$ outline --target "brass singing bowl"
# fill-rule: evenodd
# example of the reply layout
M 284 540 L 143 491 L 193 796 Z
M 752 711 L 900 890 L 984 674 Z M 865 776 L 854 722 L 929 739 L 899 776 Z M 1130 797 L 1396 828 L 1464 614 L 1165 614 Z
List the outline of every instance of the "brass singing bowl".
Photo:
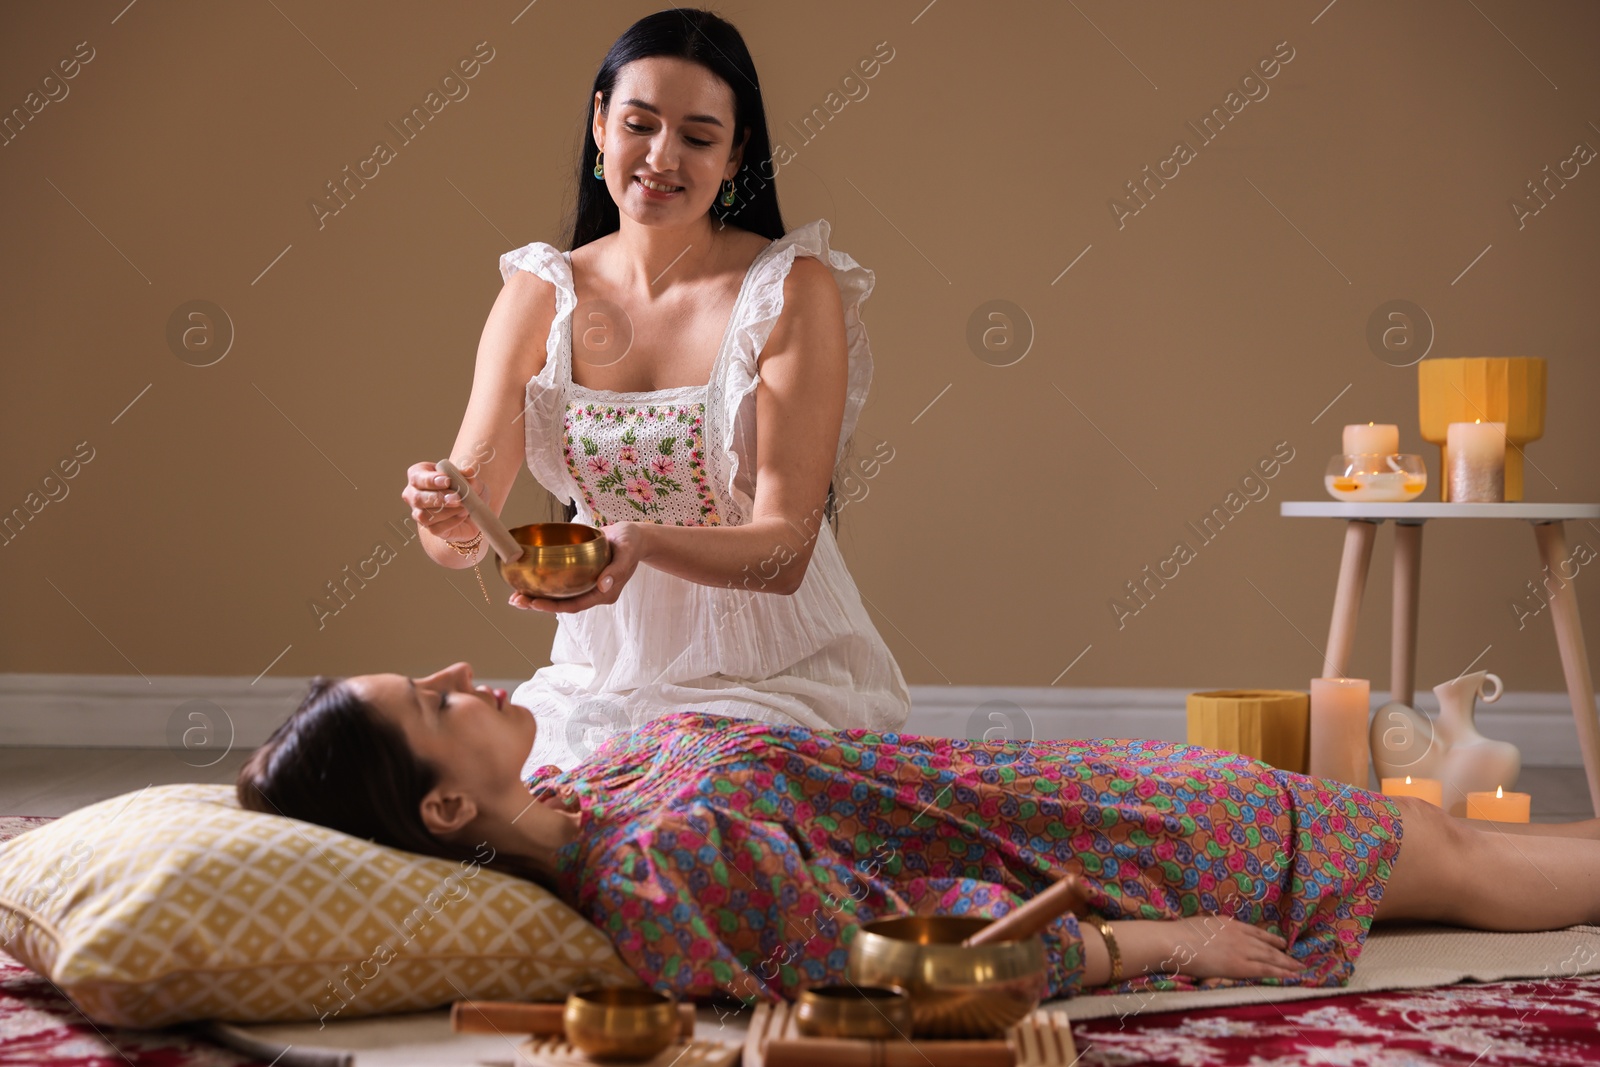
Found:
M 964 916 L 905 916 L 873 921 L 860 927 L 851 945 L 847 967 L 848 978 L 859 985 L 896 986 L 907 990 L 911 1003 L 915 1037 L 970 1038 L 998 1036 L 1030 1014 L 1039 1004 L 1046 989 L 1047 966 L 1043 942 L 1039 936 L 964 948 L 961 942 L 991 922 L 988 918 Z
M 813 987 L 799 992 L 793 1015 L 796 1028 L 803 1036 L 876 1040 L 896 1040 L 909 1038 L 914 1030 L 910 996 L 902 988 L 843 984 Z
M 523 549 L 523 556 L 512 564 L 496 558 L 501 575 L 508 585 L 527 596 L 556 599 L 576 597 L 595 588 L 599 575 L 610 562 L 611 552 L 608 540 L 599 528 L 583 523 L 552 522 L 519 526 L 509 530 L 510 535 Z
M 649 989 L 632 987 L 584 988 L 570 993 L 562 1016 L 567 1042 L 596 1059 L 649 1060 L 676 1043 L 680 1033 L 680 1019 L 676 1003 L 673 998 Z

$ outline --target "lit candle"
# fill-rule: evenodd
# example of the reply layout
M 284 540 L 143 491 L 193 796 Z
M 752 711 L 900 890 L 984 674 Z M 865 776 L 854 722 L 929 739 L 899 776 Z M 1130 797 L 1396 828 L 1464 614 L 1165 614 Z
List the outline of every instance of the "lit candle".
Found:
M 1467 818 L 1502 822 L 1525 823 L 1530 822 L 1530 794 L 1517 792 L 1505 792 L 1502 786 L 1492 792 L 1468 792 L 1467 797 Z
M 1313 678 L 1310 691 L 1309 772 L 1311 776 L 1335 780 L 1363 789 L 1369 788 L 1370 749 L 1368 735 L 1370 688 L 1368 680 L 1344 678 Z
M 1343 453 L 1348 454 L 1373 454 L 1388 455 L 1397 454 L 1399 450 L 1398 426 L 1391 424 L 1369 424 L 1352 424 L 1344 426 L 1343 435 Z
M 1450 502 L 1504 502 L 1504 483 L 1505 453 L 1506 444 L 1505 423 L 1477 421 L 1470 423 L 1450 423 L 1447 428 L 1446 454 L 1447 460 L 1446 484 Z
M 1393 796 L 1411 796 L 1418 797 L 1442 808 L 1442 784 L 1439 780 L 1428 778 L 1415 778 L 1407 774 L 1404 779 L 1396 778 L 1383 778 L 1381 782 L 1381 793 Z

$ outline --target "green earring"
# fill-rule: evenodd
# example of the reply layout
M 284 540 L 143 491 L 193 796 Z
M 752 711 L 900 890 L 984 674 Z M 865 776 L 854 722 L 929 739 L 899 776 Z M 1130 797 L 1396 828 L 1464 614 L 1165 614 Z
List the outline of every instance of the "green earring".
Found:
M 730 178 L 726 184 L 726 188 L 723 192 L 720 199 L 722 205 L 726 207 L 734 204 L 735 196 L 734 184 Z
M 603 179 L 603 165 L 602 161 L 603 151 L 597 151 L 596 162 L 592 174 L 597 179 Z

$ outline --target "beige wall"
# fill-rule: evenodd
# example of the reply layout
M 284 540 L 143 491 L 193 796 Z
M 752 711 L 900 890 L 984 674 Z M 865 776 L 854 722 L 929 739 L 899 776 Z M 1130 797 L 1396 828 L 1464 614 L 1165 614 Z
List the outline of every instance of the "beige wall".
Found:
M 895 457 L 841 515 L 841 543 L 875 620 L 912 683 L 1047 685 L 1086 648 L 1060 686 L 1303 686 L 1319 668 L 1342 533 L 1339 523 L 1278 517 L 1280 500 L 1322 498 L 1321 471 L 1346 421 L 1394 421 L 1437 478 L 1438 454 L 1417 435 L 1415 369 L 1387 366 L 1365 343 L 1368 315 L 1391 298 L 1417 302 L 1437 326 L 1432 356 L 1537 355 L 1549 360 L 1548 435 L 1528 449 L 1530 500 L 1599 500 L 1595 294 L 1600 166 L 1588 164 L 1535 216 L 1517 220 L 1509 201 L 1582 142 L 1600 148 L 1600 11 L 1585 3 L 1450 3 L 1028 4 L 733 4 L 720 9 L 745 32 L 763 77 L 773 135 L 799 153 L 778 178 L 788 224 L 828 217 L 838 245 L 878 274 L 865 316 L 878 363 L 854 452 L 888 441 Z M 279 656 L 273 675 L 429 669 L 466 657 L 487 677 L 525 676 L 546 662 L 555 620 L 495 604 L 486 606 L 470 572 L 443 572 L 412 543 L 319 631 L 309 602 L 383 540 L 398 549 L 404 468 L 448 451 L 465 404 L 479 329 L 500 285 L 497 256 L 534 239 L 559 243 L 587 87 L 609 42 L 652 4 L 381 5 L 112 3 L 7 7 L 0 16 L 0 108 L 16 108 L 84 40 L 94 56 L 0 154 L 7 282 L 0 294 L 5 369 L 0 508 L 18 506 L 83 441 L 94 457 L 0 554 L 0 671 L 256 676 Z M 1526 525 L 1434 523 L 1425 534 L 1419 685 L 1433 685 L 1477 660 L 1518 689 L 1562 688 L 1546 611 L 1520 631 L 1512 605 L 1540 569 Z M 321 228 L 307 204 L 483 40 L 494 50 L 469 89 Z M 1295 458 L 1146 608 L 1119 630 L 1110 602 L 1281 441 Z M 200 369 L 176 359 L 166 337 L 169 315 L 196 298 L 224 308 L 237 334 L 221 362 Z M 965 338 L 974 309 L 999 298 L 1022 307 L 1037 334 L 1025 359 L 1001 368 L 977 359 Z M 1386 687 L 1390 527 L 1381 531 L 1352 671 Z M 1282 42 L 1294 55 L 1209 145 L 1188 130 Z M 893 57 L 807 145 L 790 130 L 883 42 Z M 1184 138 L 1197 152 L 1146 206 L 1119 224 L 1108 202 Z M 524 473 L 505 511 L 513 522 L 550 518 L 552 500 Z M 1600 627 L 1600 582 L 1582 575 L 1592 657 Z M 1600 551 L 1600 523 L 1569 534 Z

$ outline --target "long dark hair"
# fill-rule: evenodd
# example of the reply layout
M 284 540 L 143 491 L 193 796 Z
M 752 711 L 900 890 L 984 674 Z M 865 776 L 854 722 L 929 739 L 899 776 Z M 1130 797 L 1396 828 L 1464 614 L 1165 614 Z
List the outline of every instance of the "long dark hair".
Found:
M 498 871 L 554 888 L 533 865 L 498 850 L 485 861 L 479 847 L 435 837 L 422 821 L 418 804 L 441 778 L 438 769 L 414 755 L 399 728 L 387 720 L 339 678 L 315 676 L 301 704 L 241 766 L 235 783 L 239 804 L 247 810 L 287 816 L 409 852 L 457 861 L 473 860 Z
M 755 66 L 742 36 L 734 25 L 710 11 L 688 8 L 669 8 L 637 20 L 614 42 L 601 63 L 588 97 L 577 177 L 575 208 L 571 218 L 569 251 L 620 229 L 620 213 L 604 182 L 594 178 L 593 173 L 599 149 L 593 134 L 596 92 L 601 94 L 601 114 L 608 113 L 614 87 L 623 67 L 636 60 L 661 56 L 681 58 L 704 66 L 729 86 L 735 97 L 734 142 L 747 133 L 740 168 L 732 180 L 736 195 L 734 205 L 723 207 L 720 196 L 713 199 L 711 214 L 720 226 L 734 226 L 776 240 L 786 235 L 775 184 L 775 171 L 763 99 Z M 835 488 L 830 478 L 824 512 L 827 521 L 836 521 Z M 572 522 L 578 509 L 575 502 L 563 505 L 563 521 Z

